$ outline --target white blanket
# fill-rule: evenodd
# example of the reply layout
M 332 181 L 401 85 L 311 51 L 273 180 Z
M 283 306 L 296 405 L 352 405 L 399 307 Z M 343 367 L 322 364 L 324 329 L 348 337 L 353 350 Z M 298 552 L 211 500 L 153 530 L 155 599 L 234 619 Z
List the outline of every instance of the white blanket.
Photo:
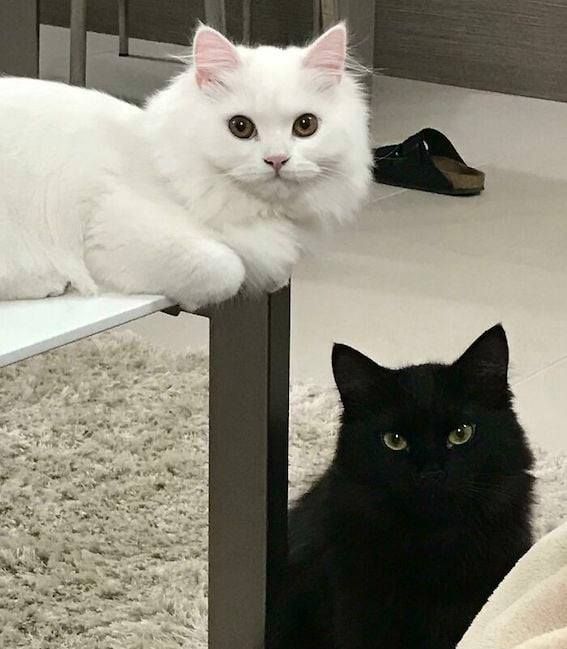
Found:
M 542 538 L 516 565 L 503 581 L 480 612 L 456 649 L 567 649 L 567 522 L 560 527 Z

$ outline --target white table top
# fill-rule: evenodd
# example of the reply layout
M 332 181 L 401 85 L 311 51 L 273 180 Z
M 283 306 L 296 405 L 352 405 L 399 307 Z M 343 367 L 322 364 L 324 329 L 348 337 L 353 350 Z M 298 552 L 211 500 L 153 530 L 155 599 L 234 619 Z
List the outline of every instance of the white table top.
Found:
M 29 357 L 156 312 L 173 305 L 171 301 L 163 296 L 145 295 L 107 295 L 92 297 L 86 297 L 74 295 L 65 295 L 58 297 L 35 300 L 0 301 L 0 367 L 17 362 Z

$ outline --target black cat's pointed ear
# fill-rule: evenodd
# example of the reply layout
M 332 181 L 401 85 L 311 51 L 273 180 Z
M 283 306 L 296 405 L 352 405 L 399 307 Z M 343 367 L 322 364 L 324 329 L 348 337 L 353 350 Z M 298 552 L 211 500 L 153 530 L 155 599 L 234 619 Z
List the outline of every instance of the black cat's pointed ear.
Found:
M 332 365 L 334 378 L 344 407 L 348 408 L 362 405 L 368 402 L 379 387 L 381 381 L 390 370 L 379 365 L 363 354 L 346 345 L 334 343 L 332 354 Z
M 474 341 L 459 359 L 455 363 L 467 388 L 471 391 L 471 395 L 495 405 L 509 403 L 510 397 L 508 382 L 509 348 L 505 331 L 500 323 L 485 331 L 478 339 Z

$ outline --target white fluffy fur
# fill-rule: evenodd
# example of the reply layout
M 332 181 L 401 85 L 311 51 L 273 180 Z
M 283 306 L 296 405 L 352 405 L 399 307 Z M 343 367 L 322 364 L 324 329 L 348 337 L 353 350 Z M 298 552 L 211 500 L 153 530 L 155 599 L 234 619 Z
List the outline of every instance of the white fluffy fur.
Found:
M 317 233 L 332 223 L 349 221 L 368 192 L 370 156 L 365 102 L 355 77 L 341 67 L 339 25 L 308 48 L 235 47 L 214 30 L 202 25 L 195 35 L 193 63 L 141 109 L 99 92 L 52 82 L 15 78 L 0 78 L 0 299 L 40 297 L 61 293 L 68 287 L 88 295 L 103 290 L 165 294 L 191 309 L 235 295 L 243 283 L 251 290 L 269 290 L 285 284 L 297 259 Z M 248 140 L 237 139 L 226 126 L 233 115 L 247 115 L 257 126 L 258 136 Z M 313 136 L 301 139 L 292 134 L 293 121 L 303 113 L 315 113 L 321 126 Z M 262 159 L 282 152 L 290 158 L 278 177 Z

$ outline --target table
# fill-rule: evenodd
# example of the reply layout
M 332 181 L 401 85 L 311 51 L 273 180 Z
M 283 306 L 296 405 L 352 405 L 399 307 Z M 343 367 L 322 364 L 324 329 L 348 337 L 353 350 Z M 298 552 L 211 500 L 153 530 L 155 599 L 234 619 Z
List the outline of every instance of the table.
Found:
M 287 552 L 287 514 L 290 292 L 287 287 L 275 293 L 253 299 L 237 298 L 200 314 L 210 320 L 209 475 L 209 648 L 214 649 L 260 649 L 264 643 L 265 618 L 283 568 Z M 131 296 L 109 295 L 93 297 L 66 295 L 47 299 L 0 302 L 0 367 L 16 362 L 164 309 L 173 314 L 180 312 L 165 296 Z
M 73 295 L 66 295 L 59 297 L 41 300 L 24 300 L 0 302 L 0 367 L 23 360 L 32 356 L 98 333 L 169 307 L 174 307 L 173 303 L 163 296 L 132 296 L 110 295 L 89 298 Z
M 209 457 L 209 649 L 259 649 L 263 648 L 266 612 L 270 607 L 287 554 L 287 509 L 290 311 L 290 291 L 287 287 L 273 294 L 261 296 L 254 300 L 239 298 L 202 313 L 210 323 Z M 0 367 L 167 308 L 170 313 L 179 313 L 164 296 L 107 296 L 92 298 L 64 296 L 45 300 L 0 303 Z M 0 74 L 36 77 L 39 72 L 39 0 L 0 0 Z M 71 79 L 81 86 L 85 81 L 86 47 L 86 0 L 71 0 Z M 204 0 L 206 21 L 221 28 L 226 17 L 224 0 Z M 128 54 L 127 0 L 119 0 L 120 53 Z

